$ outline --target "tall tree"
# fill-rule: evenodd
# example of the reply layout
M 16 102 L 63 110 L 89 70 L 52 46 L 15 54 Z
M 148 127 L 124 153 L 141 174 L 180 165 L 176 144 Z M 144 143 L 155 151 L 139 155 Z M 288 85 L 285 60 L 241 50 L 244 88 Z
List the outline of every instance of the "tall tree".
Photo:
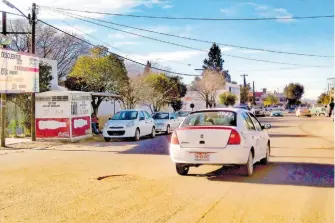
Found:
M 317 103 L 319 104 L 328 105 L 331 101 L 331 97 L 326 93 L 322 93 L 318 98 Z
M 221 88 L 223 88 L 225 84 L 225 80 L 223 76 L 216 71 L 212 70 L 204 70 L 203 74 L 201 79 L 197 79 L 194 83 L 194 88 L 198 93 L 200 97 L 204 100 L 206 104 L 206 108 L 215 106 L 215 102 L 217 94 L 217 91 Z
M 279 103 L 279 101 L 278 97 L 274 96 L 276 95 L 271 94 L 267 96 L 264 100 L 264 105 L 266 106 L 270 106 L 275 105 Z
M 224 61 L 222 57 L 222 53 L 220 47 L 215 43 L 214 42 L 208 54 L 208 58 L 204 59 L 203 63 L 203 67 L 204 71 L 206 69 L 214 70 L 218 71 L 221 75 L 223 75 L 225 79 L 227 82 L 231 82 L 231 77 L 228 70 L 223 70 L 223 65 Z
M 289 105 L 296 104 L 301 98 L 304 93 L 304 86 L 298 83 L 290 83 L 289 85 L 284 88 L 284 93 L 288 101 L 288 103 Z
M 85 84 L 84 90 L 92 92 L 107 92 L 117 94 L 119 94 L 121 88 L 128 80 L 127 72 L 124 63 L 124 61 L 117 56 L 113 54 L 108 53 L 107 47 L 98 47 L 92 48 L 89 55 L 82 56 L 77 60 L 72 72 L 68 75 L 67 79 L 72 78 L 76 78 L 75 80 Z M 95 113 L 97 114 L 99 106 L 105 97 L 103 96 L 97 96 L 92 101 L 92 106 Z M 78 86 L 72 86 L 68 84 L 65 85 L 71 90 L 77 90 Z
M 220 93 L 219 98 L 220 104 L 224 104 L 226 106 L 231 106 L 235 105 L 237 99 L 236 95 L 233 94 L 229 92 L 225 92 L 221 94 Z
M 45 25 L 37 22 L 36 33 L 36 53 L 39 57 L 57 60 L 57 65 L 58 79 L 60 80 L 68 74 L 69 74 L 77 59 L 80 56 L 88 53 L 90 48 L 88 44 L 81 41 L 75 38 L 64 33 L 61 33 L 51 27 Z M 13 40 L 9 48 L 17 51 L 24 52 L 29 52 L 30 46 L 30 34 L 10 34 L 9 37 Z M 26 32 L 30 31 L 30 25 L 24 20 L 9 20 L 8 24 L 8 31 L 13 32 Z

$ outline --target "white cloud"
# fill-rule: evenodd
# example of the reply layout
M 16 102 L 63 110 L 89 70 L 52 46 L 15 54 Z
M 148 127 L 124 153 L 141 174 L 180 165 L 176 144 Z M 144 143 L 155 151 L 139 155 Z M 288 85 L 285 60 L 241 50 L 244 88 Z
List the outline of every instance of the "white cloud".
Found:
M 294 21 L 293 16 L 293 15 L 283 8 L 275 8 L 268 5 L 262 5 L 250 2 L 246 4 L 249 5 L 253 7 L 256 12 L 256 14 L 262 17 L 273 17 L 278 18 L 277 22 L 290 22 Z M 281 18 L 285 18 L 285 20 L 279 19 Z
M 130 59 L 131 57 L 135 57 L 137 58 L 143 62 L 148 61 L 153 61 L 161 59 L 164 61 L 164 60 L 169 61 L 182 61 L 199 55 L 204 53 L 197 51 L 176 51 L 172 52 L 160 52 L 150 53 L 146 55 L 139 55 L 137 54 L 129 55 Z
M 220 8 L 220 12 L 226 15 L 235 15 L 235 10 L 231 8 L 222 8 L 221 10 Z
M 220 47 L 220 48 L 222 52 L 226 52 L 230 51 L 234 49 L 234 47 L 228 47 L 230 46 L 226 47 Z
M 88 0 L 59 0 L 55 2 L 54 0 L 11 0 L 11 3 L 17 7 L 27 15 L 30 11 L 33 1 L 38 5 L 73 9 L 94 11 L 114 13 L 125 13 L 130 11 L 139 6 L 143 5 L 147 7 L 151 7 L 154 5 L 163 5 L 162 1 L 158 0 L 100 0 L 96 1 Z M 67 17 L 57 13 L 53 15 L 48 14 L 42 7 L 39 11 L 38 19 L 64 19 Z M 5 9 L 4 10 L 16 13 L 18 12 L 6 6 L 2 3 L 0 3 L 1 7 Z M 90 13 L 90 17 L 103 17 L 103 15 L 91 14 Z M 74 13 L 81 15 L 88 15 L 85 13 Z
M 245 54 L 255 54 L 264 53 L 264 51 L 256 50 L 241 50 L 243 51 L 239 51 Z
M 173 8 L 175 6 L 173 5 L 164 5 L 163 8 L 166 9 Z
M 94 29 L 90 27 L 79 25 L 70 26 L 68 25 L 55 25 L 60 29 L 66 31 L 66 32 L 80 34 L 81 36 L 82 32 L 83 32 L 87 34 L 89 34 L 97 31 L 95 30 L 97 29 Z
M 123 41 L 121 42 L 115 42 L 111 45 L 118 46 L 133 45 L 137 45 L 140 43 L 136 42 L 127 41 Z

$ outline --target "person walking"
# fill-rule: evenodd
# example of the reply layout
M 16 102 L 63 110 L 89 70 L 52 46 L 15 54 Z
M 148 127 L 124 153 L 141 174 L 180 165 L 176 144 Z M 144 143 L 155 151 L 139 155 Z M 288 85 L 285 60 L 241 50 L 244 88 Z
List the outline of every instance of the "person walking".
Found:
M 331 99 L 331 101 L 329 105 L 329 117 L 333 116 L 332 115 L 332 113 L 334 109 L 334 99 Z
M 99 134 L 97 127 L 98 119 L 99 118 L 97 118 L 95 113 L 92 113 L 91 117 L 92 129 L 93 133 L 97 135 Z

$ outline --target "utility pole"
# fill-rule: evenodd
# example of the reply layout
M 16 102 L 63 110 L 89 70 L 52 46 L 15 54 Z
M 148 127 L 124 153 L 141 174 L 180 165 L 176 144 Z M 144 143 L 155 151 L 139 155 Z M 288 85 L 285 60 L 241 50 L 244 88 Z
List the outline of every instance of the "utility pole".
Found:
M 6 104 L 7 98 L 6 91 L 5 93 L 1 93 L 1 102 L 0 106 L 1 112 L 1 126 L 0 147 L 5 147 L 5 141 L 6 133 L 5 135 L 6 127 Z M 2 12 L 2 33 L 5 37 L 7 33 L 7 23 L 6 12 Z M 3 48 L 6 48 L 6 45 L 3 45 Z
M 244 83 L 244 87 L 246 87 L 246 76 L 249 76 L 245 74 L 241 75 L 239 75 L 243 77 Z
M 36 141 L 36 137 L 35 120 L 35 94 L 33 91 L 31 94 L 31 139 L 32 141 Z M 37 22 L 36 15 L 36 5 L 34 2 L 32 5 L 32 19 L 31 19 L 32 35 L 31 53 L 34 54 L 35 54 L 35 45 L 36 45 L 35 41 L 36 37 L 35 38 L 36 24 L 36 20 Z
M 253 83 L 253 105 L 257 104 L 256 103 L 255 98 L 255 89 L 254 80 Z

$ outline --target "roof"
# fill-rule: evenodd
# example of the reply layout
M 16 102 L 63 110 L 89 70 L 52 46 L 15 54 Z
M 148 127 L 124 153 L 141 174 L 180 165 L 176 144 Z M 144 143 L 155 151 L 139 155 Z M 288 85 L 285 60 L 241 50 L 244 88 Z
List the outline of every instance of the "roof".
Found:
M 87 95 L 91 95 L 91 93 L 90 92 L 74 91 L 68 91 L 58 90 L 54 90 L 52 91 L 48 91 L 40 93 L 37 93 L 36 96 L 64 96 L 72 94 L 78 94 Z
M 91 92 L 92 96 L 98 96 L 109 97 L 116 98 L 120 98 L 120 96 L 115 94 L 106 92 L 107 93 L 103 92 Z

